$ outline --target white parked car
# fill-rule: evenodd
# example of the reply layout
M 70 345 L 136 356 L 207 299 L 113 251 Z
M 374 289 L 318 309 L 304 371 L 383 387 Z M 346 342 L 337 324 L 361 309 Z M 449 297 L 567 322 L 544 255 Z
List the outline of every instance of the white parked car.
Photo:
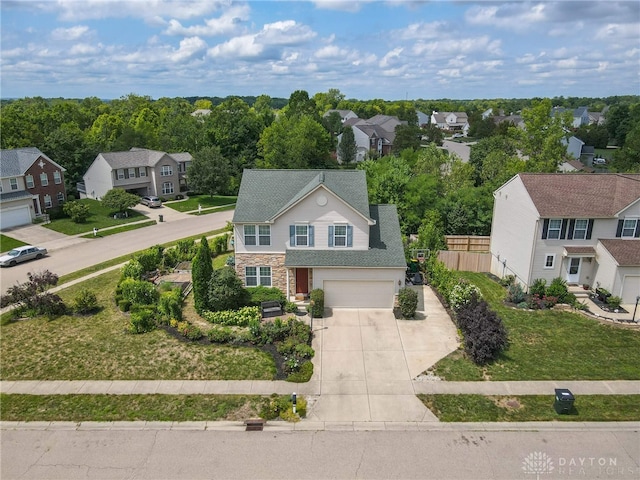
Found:
M 6 254 L 0 257 L 0 266 L 13 266 L 19 263 L 34 259 L 39 259 L 47 255 L 47 249 L 29 245 L 18 247 L 10 251 Z
M 141 203 L 151 208 L 155 207 L 159 207 L 162 206 L 162 202 L 160 198 L 156 196 L 142 196 L 140 202 Z

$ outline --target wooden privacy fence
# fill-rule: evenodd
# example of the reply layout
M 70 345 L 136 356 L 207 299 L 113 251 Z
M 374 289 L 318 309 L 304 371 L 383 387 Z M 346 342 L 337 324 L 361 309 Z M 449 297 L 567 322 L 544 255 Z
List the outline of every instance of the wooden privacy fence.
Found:
M 438 254 L 438 259 L 444 263 L 448 269 L 455 270 L 477 272 L 489 272 L 491 265 L 491 254 L 488 252 L 446 251 L 441 250 Z
M 478 236 L 456 235 L 447 235 L 445 237 L 449 251 L 479 252 L 490 252 L 490 236 Z

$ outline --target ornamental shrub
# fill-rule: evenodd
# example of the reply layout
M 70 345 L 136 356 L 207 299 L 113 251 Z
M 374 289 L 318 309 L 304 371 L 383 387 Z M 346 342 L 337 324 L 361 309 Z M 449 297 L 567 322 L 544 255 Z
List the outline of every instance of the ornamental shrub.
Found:
M 507 345 L 507 332 L 497 314 L 490 309 L 486 301 L 474 297 L 457 312 L 456 319 L 459 327 L 463 334 L 465 352 L 473 362 L 480 366 L 496 359 L 500 353 Z
M 540 278 L 534 280 L 534 281 L 530 287 L 529 290 L 530 295 L 537 295 L 540 297 L 544 297 L 546 293 L 546 283 L 547 283 L 546 279 Z
M 324 291 L 321 289 L 313 289 L 310 293 L 310 299 L 313 303 L 312 314 L 314 318 L 322 318 L 324 313 Z
M 131 278 L 137 280 L 141 280 L 143 275 L 144 271 L 142 264 L 136 259 L 132 259 L 123 266 L 122 271 L 122 278 Z
M 468 303 L 474 295 L 478 298 L 482 298 L 480 290 L 476 285 L 470 283 L 465 280 L 461 280 L 458 284 L 453 287 L 449 296 L 449 304 L 456 311 Z
M 144 273 L 152 272 L 158 269 L 162 266 L 163 254 L 163 246 L 156 245 L 145 250 L 134 258 L 141 264 Z
M 249 303 L 249 292 L 244 287 L 242 281 L 238 278 L 234 269 L 226 266 L 220 269 L 215 270 L 209 281 L 208 294 L 208 309 L 212 311 L 217 311 L 235 309 L 241 308 Z
M 235 335 L 233 331 L 230 327 L 224 326 L 216 326 L 207 332 L 207 336 L 210 341 L 214 343 L 230 343 L 235 339 Z
M 126 278 L 119 284 L 121 291 L 122 298 L 131 304 L 148 305 L 155 305 L 158 299 L 158 291 L 156 290 L 155 285 L 149 282 L 141 280 L 135 280 L 131 278 Z
M 568 299 L 568 290 L 566 281 L 560 277 L 555 277 L 552 281 L 546 291 L 546 296 L 557 297 L 559 303 L 566 303 Z
M 299 371 L 289 374 L 286 380 L 289 382 L 298 383 L 303 383 L 308 382 L 313 374 L 313 363 L 310 361 L 306 361 L 300 365 Z
M 260 306 L 260 302 L 271 301 L 278 301 L 283 306 L 286 302 L 286 298 L 284 293 L 279 289 L 275 287 L 256 286 L 247 288 L 247 290 L 250 296 L 250 305 Z
M 208 311 L 203 312 L 202 316 L 206 320 L 212 323 L 222 325 L 247 327 L 253 325 L 260 325 L 261 313 L 259 307 L 244 307 L 237 310 L 227 310 L 214 312 Z
M 418 303 L 418 295 L 416 291 L 408 287 L 404 287 L 399 290 L 398 299 L 398 303 L 403 317 L 408 318 L 414 318 Z
M 169 319 L 174 318 L 178 320 L 182 320 L 182 308 L 184 302 L 181 289 L 182 288 L 178 287 L 161 293 L 158 304 L 158 311 L 163 318 L 168 321 Z
M 98 308 L 98 304 L 96 296 L 94 292 L 84 287 L 76 296 L 74 299 L 73 306 L 74 311 L 80 314 L 87 314 L 97 310 Z
M 203 236 L 201 240 L 200 245 L 192 263 L 192 280 L 194 300 L 194 307 L 199 314 L 206 310 L 211 310 L 208 304 L 209 298 L 209 283 L 213 274 L 213 266 L 211 252 L 206 237 Z
M 155 319 L 156 313 L 154 308 L 139 308 L 131 312 L 128 330 L 130 333 L 139 334 L 154 330 L 156 327 Z
M 453 272 L 446 267 L 446 265 L 435 257 L 429 257 L 429 258 L 426 264 L 428 272 L 430 285 L 434 287 L 443 298 L 445 302 L 449 303 L 450 299 L 450 295 L 452 290 L 458 282 Z
M 518 304 L 525 300 L 525 293 L 523 287 L 518 283 L 513 283 L 507 287 L 506 301 L 511 303 Z

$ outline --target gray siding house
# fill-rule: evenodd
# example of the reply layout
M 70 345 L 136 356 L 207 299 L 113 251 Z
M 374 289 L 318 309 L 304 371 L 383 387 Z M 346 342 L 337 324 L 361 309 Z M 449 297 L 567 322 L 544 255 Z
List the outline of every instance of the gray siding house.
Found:
M 397 212 L 394 205 L 369 205 L 365 172 L 354 170 L 244 170 L 233 219 L 236 272 L 247 287 L 261 285 L 279 288 L 289 298 L 308 295 L 312 289 L 324 289 L 326 307 L 359 308 L 392 308 L 399 289 L 404 283 L 406 264 Z
M 492 256 L 491 272 L 500 277 L 511 274 L 527 289 L 535 279 L 543 278 L 550 282 L 553 278 L 561 277 L 571 284 L 605 288 L 615 296 L 620 296 L 625 304 L 633 304 L 640 293 L 640 174 L 546 174 L 522 173 L 515 176 L 494 192 L 494 206 L 490 249 Z
M 141 196 L 152 195 L 167 198 L 172 198 L 180 192 L 181 185 L 186 186 L 185 179 L 186 169 L 192 159 L 190 153 L 175 153 L 171 154 L 159 151 L 137 148 L 133 148 L 129 151 L 100 153 L 92 163 L 83 177 L 84 182 L 78 188 L 82 198 L 100 199 L 108 191 L 114 188 L 121 188 L 127 191 Z

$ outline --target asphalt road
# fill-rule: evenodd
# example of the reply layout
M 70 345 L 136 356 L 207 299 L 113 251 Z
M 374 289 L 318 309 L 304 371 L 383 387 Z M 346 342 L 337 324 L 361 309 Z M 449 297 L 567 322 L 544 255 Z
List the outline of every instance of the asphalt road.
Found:
M 50 253 L 47 257 L 8 268 L 1 268 L 0 273 L 1 290 L 4 294 L 9 286 L 26 281 L 28 273 L 48 270 L 60 276 L 115 258 L 129 254 L 152 246 L 169 242 L 223 228 L 233 216 L 233 210 L 199 216 L 195 215 L 185 215 L 146 227 L 109 236 L 86 239 L 70 237 L 65 240 L 54 240 L 49 244 L 39 245 L 49 248 Z
M 459 479 L 487 480 L 492 479 L 638 479 L 640 450 L 637 431 L 609 431 L 596 426 L 590 431 L 487 431 L 459 430 L 454 426 L 438 431 L 392 431 L 240 432 L 193 430 L 94 430 L 83 431 L 56 429 L 50 431 L 34 430 L 2 430 L 1 473 L 2 480 L 25 479 L 205 479 L 436 479 L 440 480 Z

